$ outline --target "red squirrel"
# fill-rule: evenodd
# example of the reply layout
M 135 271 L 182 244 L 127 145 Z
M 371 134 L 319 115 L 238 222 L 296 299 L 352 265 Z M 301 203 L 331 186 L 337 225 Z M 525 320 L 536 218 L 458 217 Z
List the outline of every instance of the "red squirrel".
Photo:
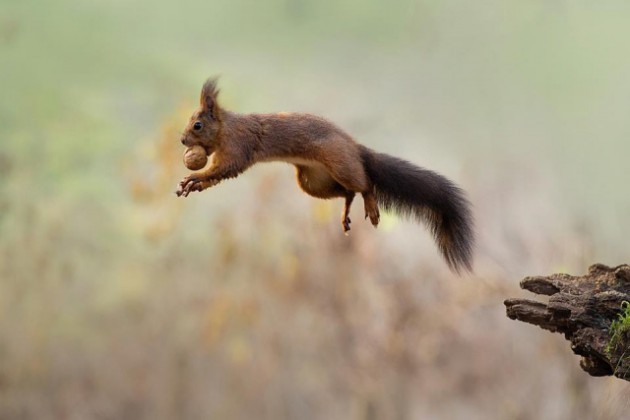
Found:
M 188 147 L 199 145 L 204 148 L 207 156 L 213 155 L 211 165 L 202 171 L 190 174 L 181 181 L 176 195 L 187 197 L 192 191 L 202 191 L 226 179 L 234 178 L 258 162 L 282 161 L 293 164 L 297 171 L 297 182 L 304 192 L 314 197 L 324 199 L 341 197 L 346 199 L 341 221 L 344 233 L 350 230 L 350 208 L 356 193 L 361 193 L 364 203 L 365 215 L 376 228 L 380 220 L 379 205 L 386 210 L 415 219 L 428 225 L 440 251 L 450 268 L 459 273 L 463 269 L 471 271 L 474 240 L 473 223 L 469 202 L 460 188 L 443 176 L 398 158 L 374 151 L 358 143 L 348 134 L 324 118 L 304 113 L 240 114 L 222 109 L 217 100 L 218 92 L 216 79 L 209 79 L 202 87 L 199 107 L 193 114 L 181 138 L 181 143 Z

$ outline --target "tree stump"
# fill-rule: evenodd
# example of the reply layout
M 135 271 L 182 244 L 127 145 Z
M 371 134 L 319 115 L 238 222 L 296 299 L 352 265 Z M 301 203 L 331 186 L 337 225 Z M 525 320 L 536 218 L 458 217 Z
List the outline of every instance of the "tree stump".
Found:
M 520 286 L 524 289 L 539 295 L 550 296 L 547 303 L 526 299 L 506 299 L 505 304 L 509 318 L 533 324 L 552 332 L 562 333 L 570 341 L 573 352 L 583 357 L 579 365 L 592 376 L 602 376 L 613 375 L 619 378 L 630 381 L 630 330 L 620 330 L 612 343 L 610 327 L 612 323 L 619 320 L 626 302 L 630 302 L 630 265 L 621 265 L 613 268 L 600 264 L 590 266 L 587 274 L 582 276 L 573 276 L 566 274 L 555 274 L 548 276 L 527 277 L 521 281 Z

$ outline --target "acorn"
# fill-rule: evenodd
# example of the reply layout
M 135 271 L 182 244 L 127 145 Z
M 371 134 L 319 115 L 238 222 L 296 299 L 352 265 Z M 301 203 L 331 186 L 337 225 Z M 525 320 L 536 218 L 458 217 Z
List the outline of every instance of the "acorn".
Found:
M 186 167 L 191 170 L 200 170 L 206 165 L 208 160 L 205 149 L 199 145 L 195 145 L 186 149 L 183 156 L 183 160 Z

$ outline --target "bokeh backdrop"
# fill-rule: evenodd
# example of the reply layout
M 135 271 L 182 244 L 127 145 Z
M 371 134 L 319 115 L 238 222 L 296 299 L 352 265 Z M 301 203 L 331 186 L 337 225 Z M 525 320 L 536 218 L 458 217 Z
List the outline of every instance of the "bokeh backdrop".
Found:
M 334 0 L 84 1 L 1 0 L 0 11 L 0 419 L 615 419 L 629 415 L 630 387 L 619 380 L 586 376 L 563 338 L 505 318 L 503 299 L 522 295 L 517 282 L 526 275 L 566 272 L 580 275 L 594 261 L 614 265 L 628 262 L 630 150 L 630 3 L 621 0 L 591 1 Z M 351 236 L 342 236 L 339 220 L 341 201 L 318 201 L 300 193 L 289 164 L 263 164 L 204 193 L 179 200 L 173 192 L 185 172 L 179 135 L 197 103 L 200 85 L 210 75 L 220 75 L 221 104 L 239 112 L 303 111 L 324 115 L 369 146 L 441 172 L 465 187 L 474 205 L 478 235 L 474 275 L 457 277 L 447 270 L 424 228 L 386 214 L 378 231 L 362 219 L 361 206 L 355 206 Z

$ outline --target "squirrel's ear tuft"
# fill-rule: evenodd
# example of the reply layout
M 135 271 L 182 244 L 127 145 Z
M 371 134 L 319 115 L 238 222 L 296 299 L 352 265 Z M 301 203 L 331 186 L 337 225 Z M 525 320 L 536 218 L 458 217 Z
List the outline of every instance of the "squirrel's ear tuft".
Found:
M 218 108 L 217 97 L 219 92 L 217 88 L 217 78 L 213 77 L 208 79 L 204 84 L 201 91 L 200 102 L 201 107 L 206 110 L 210 112 L 213 118 L 217 118 L 218 114 Z

